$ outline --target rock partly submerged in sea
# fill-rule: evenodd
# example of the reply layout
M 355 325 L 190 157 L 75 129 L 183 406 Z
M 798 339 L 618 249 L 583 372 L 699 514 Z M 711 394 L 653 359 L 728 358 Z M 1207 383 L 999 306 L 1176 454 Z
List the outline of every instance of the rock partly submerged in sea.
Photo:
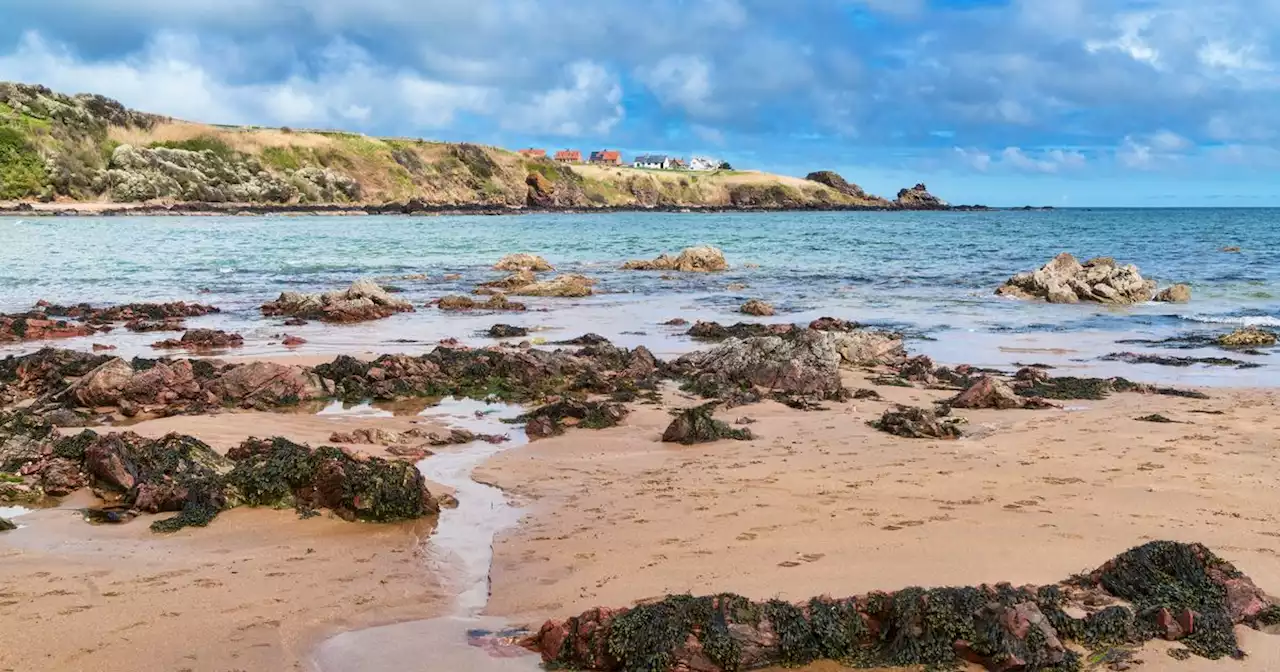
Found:
M 511 294 L 519 296 L 577 298 L 591 296 L 594 292 L 595 279 L 577 274 L 561 274 L 549 280 L 536 282 L 512 289 Z
M 762 300 L 756 299 L 751 299 L 743 304 L 739 309 L 739 312 L 750 315 L 759 316 L 771 316 L 776 313 L 772 305 Z
M 1051 303 L 1094 302 L 1112 304 L 1130 304 L 1146 302 L 1152 299 L 1156 286 L 1154 281 L 1144 279 L 1135 265 L 1119 266 L 1114 259 L 1105 257 L 1092 259 L 1081 264 L 1070 253 L 1062 253 L 1037 271 L 1017 274 L 996 290 L 996 294 L 1021 299 L 1042 299 Z
M 945 210 L 950 207 L 947 202 L 931 194 L 924 183 L 920 183 L 911 188 L 905 188 L 899 191 L 895 203 L 897 207 L 910 210 Z
M 1190 286 L 1183 284 L 1175 284 L 1158 292 L 1153 299 L 1153 301 L 1167 303 L 1186 303 L 1191 301 L 1192 297 L 1192 292 Z
M 348 289 L 317 294 L 307 294 L 296 292 L 283 292 L 277 300 L 262 305 L 262 313 L 267 316 L 281 316 L 305 319 L 316 319 L 328 322 L 349 323 L 381 319 L 402 312 L 413 312 L 414 308 L 408 301 L 393 296 L 372 280 L 360 279 L 353 283 Z
M 185 332 L 180 339 L 169 339 L 153 343 L 152 347 L 158 349 L 176 349 L 199 350 L 224 349 L 242 347 L 245 341 L 241 335 L 220 330 L 204 329 L 193 329 Z
M 528 309 L 523 303 L 511 301 L 504 295 L 499 293 L 490 296 L 490 298 L 482 302 L 475 300 L 469 296 L 459 295 L 452 295 L 443 297 L 436 302 L 438 309 L 444 311 L 467 311 L 476 310 L 522 312 Z
M 621 608 L 597 607 L 565 620 L 550 620 L 521 644 L 540 654 L 548 666 L 603 672 L 634 670 L 737 670 L 804 666 L 822 659 L 841 661 L 855 659 L 877 667 L 959 669 L 970 663 L 998 671 L 1079 669 L 1083 662 L 1078 651 L 1088 646 L 1139 644 L 1155 638 L 1180 641 L 1186 652 L 1212 659 L 1241 655 L 1234 627 L 1270 628 L 1280 619 L 1280 604 L 1235 567 L 1202 545 L 1154 540 L 1119 555 L 1096 570 L 1051 585 L 1015 587 L 1009 584 L 937 588 L 914 587 L 842 598 L 822 596 L 795 604 L 776 599 L 757 603 L 732 593 L 710 596 L 672 595 Z
M 622 270 L 663 271 L 694 272 L 716 272 L 730 269 L 722 251 L 712 246 L 698 246 L 684 249 L 674 258 L 664 253 L 652 260 L 637 260 L 629 261 L 623 264 Z
M 111 330 L 113 324 L 123 322 L 126 328 L 135 332 L 162 331 L 175 331 L 184 329 L 183 319 L 219 312 L 216 307 L 178 301 L 169 303 L 137 303 L 96 308 L 86 303 L 64 306 L 41 300 L 30 310 L 22 313 L 0 314 L 0 343 L 82 337 Z
M 1235 330 L 1218 338 L 1218 344 L 1224 347 L 1233 348 L 1262 347 L 1277 345 L 1277 334 L 1258 327 L 1250 326 Z
M 494 270 L 541 272 L 555 270 L 553 266 L 540 256 L 528 253 L 518 253 L 505 256 L 493 266 Z

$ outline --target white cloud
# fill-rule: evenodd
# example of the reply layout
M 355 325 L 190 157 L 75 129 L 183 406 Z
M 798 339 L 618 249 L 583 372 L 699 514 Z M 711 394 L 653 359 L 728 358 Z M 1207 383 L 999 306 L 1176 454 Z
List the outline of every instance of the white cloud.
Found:
M 1163 130 L 1147 135 L 1127 135 L 1115 152 L 1116 159 L 1121 166 L 1138 170 L 1155 170 L 1168 167 L 1180 161 L 1186 153 L 1194 148 L 1194 144 L 1190 140 L 1168 130 Z
M 672 55 L 664 58 L 651 67 L 641 69 L 638 74 L 640 79 L 658 98 L 664 105 L 682 108 L 694 114 L 703 114 L 711 108 L 712 80 L 712 67 L 705 58 L 695 55 L 690 56 Z
M 567 69 L 570 81 L 564 86 L 539 93 L 528 102 L 518 106 L 505 116 L 503 125 L 508 128 L 529 132 L 568 136 L 579 136 L 588 134 L 605 135 L 623 118 L 625 113 L 622 103 L 622 89 L 616 77 L 598 63 L 583 60 L 573 63 Z
M 1017 147 L 1006 147 L 1001 154 L 1001 164 L 1026 172 L 1056 173 L 1064 169 L 1076 169 L 1084 166 L 1086 162 L 1084 155 L 1077 151 L 1067 151 L 1060 149 L 1054 149 L 1041 152 L 1034 156 Z
M 991 166 L 993 161 L 992 157 L 989 153 L 978 150 L 955 147 L 954 150 L 964 163 L 976 170 L 982 172 L 986 172 Z

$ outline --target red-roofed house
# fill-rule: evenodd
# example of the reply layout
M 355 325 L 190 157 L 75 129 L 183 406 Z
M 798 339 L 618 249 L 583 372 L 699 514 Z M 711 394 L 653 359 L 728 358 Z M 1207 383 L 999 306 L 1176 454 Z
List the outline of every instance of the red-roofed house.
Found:
M 521 149 L 518 153 L 528 158 L 546 158 L 546 152 L 544 149 L 528 148 L 526 149 Z
M 577 150 L 558 150 L 554 157 L 556 161 L 575 163 L 582 163 L 581 151 Z
M 615 166 L 622 165 L 622 158 L 620 152 L 615 150 L 601 150 L 599 151 L 593 151 L 590 156 L 590 163 L 597 164 L 613 165 Z

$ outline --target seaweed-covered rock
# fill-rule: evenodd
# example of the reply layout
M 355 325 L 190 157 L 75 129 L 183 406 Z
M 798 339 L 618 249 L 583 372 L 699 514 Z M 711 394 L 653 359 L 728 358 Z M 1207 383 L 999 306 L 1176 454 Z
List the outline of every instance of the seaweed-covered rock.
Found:
M 715 322 L 698 321 L 685 333 L 696 340 L 721 341 L 731 338 L 739 339 L 777 335 L 782 336 L 797 331 L 793 324 L 768 324 L 739 322 L 733 325 L 725 326 Z
M 572 298 L 585 297 L 594 294 L 594 286 L 597 280 L 578 274 L 561 274 L 549 280 L 537 282 L 512 289 L 512 294 L 519 296 L 557 297 Z
M 524 337 L 529 334 L 529 330 L 523 327 L 504 324 L 495 324 L 488 330 L 487 334 L 493 338 L 503 338 Z
M 241 335 L 220 330 L 204 329 L 193 329 L 185 332 L 180 339 L 168 339 L 154 343 L 151 347 L 159 349 L 178 349 L 197 350 L 224 349 L 241 347 L 245 341 Z
M 755 437 L 746 429 L 736 429 L 724 422 L 715 419 L 712 415 L 718 404 L 710 403 L 699 406 L 673 412 L 674 418 L 664 432 L 662 438 L 662 442 L 689 445 L 718 441 L 722 439 L 751 440 Z
M 1175 284 L 1158 292 L 1152 301 L 1168 303 L 1186 303 L 1191 301 L 1192 295 L 1190 286 L 1183 284 Z
M 12 522 L 6 518 L 0 517 L 0 532 L 11 531 L 17 529 L 17 525 Z
M 533 271 L 527 270 L 519 270 L 503 278 L 498 280 L 481 283 L 479 287 L 505 291 L 508 291 L 533 284 L 537 282 L 537 278 Z
M 458 295 L 452 295 L 443 297 L 437 301 L 437 307 L 443 311 L 463 311 L 478 310 L 524 312 L 527 308 L 523 303 L 511 301 L 503 294 L 494 294 L 483 302 L 477 301 L 468 296 Z
M 89 407 L 112 406 L 118 403 L 125 387 L 135 374 L 133 368 L 122 359 L 112 358 L 83 377 L 74 388 L 75 397 L 84 405 Z
M 1055 585 L 1016 587 L 1006 584 L 924 589 L 915 587 L 844 598 L 819 597 L 795 604 L 774 600 L 758 603 L 730 593 L 711 596 L 672 595 L 621 609 L 595 608 L 565 620 L 550 620 L 521 644 L 541 654 L 548 667 L 617 672 L 696 670 L 714 671 L 803 666 L 820 659 L 858 662 L 860 666 L 958 668 L 968 661 L 995 670 L 1076 670 L 1083 663 L 1067 642 L 1104 652 L 1116 645 L 1137 645 L 1154 638 L 1179 638 L 1191 653 L 1211 658 L 1239 654 L 1232 625 L 1262 626 L 1277 609 L 1276 603 L 1233 567 L 1199 545 L 1157 541 L 1128 551 L 1090 575 L 1074 577 Z M 1132 603 L 1134 610 L 1114 604 L 1120 599 Z
M 770 316 L 774 315 L 774 307 L 768 303 L 758 299 L 751 299 L 745 303 L 739 308 L 739 312 L 750 315 L 759 316 Z
M 372 280 L 362 279 L 353 283 L 348 289 L 317 294 L 304 294 L 296 292 L 285 292 L 275 301 L 262 305 L 262 313 L 267 316 L 283 316 L 306 319 L 316 319 L 329 322 L 347 323 L 381 319 L 400 312 L 413 312 L 413 306 L 407 301 L 394 297 Z
M 134 303 L 96 308 L 90 304 L 84 303 L 66 306 L 41 301 L 36 304 L 36 309 L 48 315 L 74 319 L 93 324 L 102 324 L 114 322 L 132 322 L 142 320 L 164 321 L 202 316 L 221 312 L 215 306 L 180 301 L 164 303 Z
M 1238 329 L 1218 338 L 1218 344 L 1224 347 L 1233 348 L 1244 348 L 1277 345 L 1277 334 L 1257 327 L 1250 326 Z
M 1120 266 L 1111 258 L 1096 258 L 1080 264 L 1070 253 L 1063 253 L 1035 272 L 1017 274 L 996 290 L 997 294 L 1022 299 L 1039 298 L 1051 303 L 1094 302 L 1112 304 L 1132 304 L 1150 301 L 1156 288 L 1156 282 L 1144 279 L 1134 265 Z
M 916 407 L 899 405 L 885 411 L 880 419 L 870 424 L 881 431 L 903 437 L 912 438 L 956 439 L 961 435 L 960 425 L 964 423 L 963 419 L 949 416 L 949 410 L 945 407 L 933 410 Z
M 0 472 L 9 473 L 16 473 L 29 463 L 39 460 L 44 456 L 46 447 L 53 437 L 54 428 L 47 420 L 22 410 L 0 410 Z
M 539 407 L 518 417 L 516 421 L 526 423 L 526 432 L 532 440 L 562 434 L 567 426 L 574 426 L 592 429 L 601 429 L 615 426 L 621 422 L 630 411 L 620 403 L 605 401 L 582 401 L 574 399 L 565 399 Z
M 953 408 L 976 409 L 1051 408 L 1055 406 L 1046 400 L 1018 395 L 1009 385 L 998 379 L 991 376 L 981 376 L 970 387 L 947 403 Z
M 821 317 L 811 322 L 808 326 L 809 329 L 821 331 L 840 331 L 845 332 L 854 331 L 862 327 L 856 322 L 830 317 Z
M 717 248 L 709 246 L 701 246 L 684 249 L 674 258 L 664 253 L 652 260 L 637 260 L 629 261 L 623 264 L 622 270 L 630 270 L 696 272 L 714 272 L 728 270 L 729 266 L 726 261 L 722 251 Z
M 58 320 L 42 319 L 37 312 L 26 314 L 0 314 L 0 343 L 71 338 L 89 336 L 98 333 L 99 329 L 87 325 Z
M 493 266 L 494 270 L 542 272 L 555 270 L 553 266 L 540 256 L 528 253 L 516 253 L 505 256 Z

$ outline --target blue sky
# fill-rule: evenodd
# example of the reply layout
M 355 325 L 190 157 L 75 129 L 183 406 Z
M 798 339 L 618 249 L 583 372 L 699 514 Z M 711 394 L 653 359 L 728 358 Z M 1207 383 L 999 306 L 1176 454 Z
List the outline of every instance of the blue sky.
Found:
M 209 122 L 341 128 L 372 133 L 521 146 L 599 148 L 713 155 L 739 166 L 799 175 L 832 168 L 874 192 L 887 194 L 920 181 L 951 202 L 1075 206 L 1280 205 L 1280 51 L 1280 0 L 579 0 L 3 0 L 0 15 L 0 79 L 43 83 L 63 92 L 100 92 L 140 109 Z

